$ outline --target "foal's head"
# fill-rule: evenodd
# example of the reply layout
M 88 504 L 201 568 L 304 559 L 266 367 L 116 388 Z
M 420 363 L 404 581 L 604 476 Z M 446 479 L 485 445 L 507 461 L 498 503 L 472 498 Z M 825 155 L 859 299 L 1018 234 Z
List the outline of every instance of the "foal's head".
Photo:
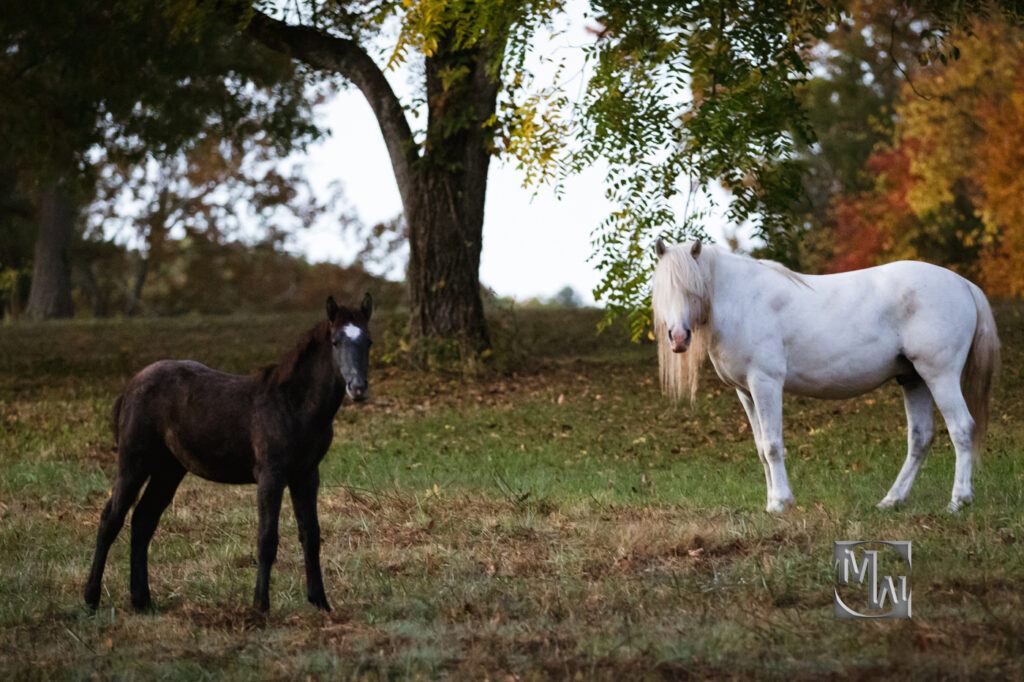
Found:
M 373 306 L 371 295 L 367 292 L 358 310 L 351 310 L 342 306 L 338 306 L 332 297 L 328 297 L 326 305 L 327 316 L 330 323 L 331 356 L 336 369 L 345 383 L 346 391 L 355 401 L 363 401 L 367 398 L 368 378 L 368 361 L 369 349 L 372 344 L 368 328 Z

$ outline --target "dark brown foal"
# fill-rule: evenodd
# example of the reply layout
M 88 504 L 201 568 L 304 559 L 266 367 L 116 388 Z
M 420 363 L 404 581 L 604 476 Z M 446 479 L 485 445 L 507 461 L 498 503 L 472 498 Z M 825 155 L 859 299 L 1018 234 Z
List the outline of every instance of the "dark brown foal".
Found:
M 132 515 L 130 564 L 131 602 L 136 610 L 151 609 L 147 561 L 148 547 L 160 519 L 186 472 L 223 483 L 256 483 L 258 490 L 258 569 L 253 606 L 268 611 L 270 574 L 278 546 L 278 521 L 285 486 L 290 492 L 304 554 L 308 600 L 319 608 L 329 610 L 320 567 L 320 530 L 317 515 L 318 467 L 333 438 L 333 419 L 347 392 L 356 401 L 366 400 L 370 337 L 367 327 L 372 311 L 372 299 L 368 293 L 357 311 L 337 306 L 332 297 L 327 300 L 327 319 L 317 324 L 281 362 L 252 376 L 230 375 L 191 361 L 158 361 L 136 374 L 113 406 L 113 428 L 118 451 L 118 476 L 101 517 L 93 563 L 83 597 L 93 609 L 99 604 L 102 576 L 108 552 L 143 484 L 149 482 Z

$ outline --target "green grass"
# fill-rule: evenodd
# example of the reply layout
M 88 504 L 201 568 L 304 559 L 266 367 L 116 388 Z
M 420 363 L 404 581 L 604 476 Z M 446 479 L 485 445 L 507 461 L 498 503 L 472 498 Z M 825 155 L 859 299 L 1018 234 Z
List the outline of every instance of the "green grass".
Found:
M 883 513 L 873 507 L 889 488 L 904 458 L 905 426 L 899 389 L 894 384 L 854 401 L 786 400 L 787 465 L 799 506 L 783 515 L 766 514 L 763 474 L 738 400 L 707 371 L 697 405 L 674 407 L 658 396 L 653 346 L 628 343 L 617 329 L 595 336 L 596 312 L 530 311 L 496 321 L 497 365 L 515 372 L 417 373 L 376 361 L 371 375 L 372 401 L 363 408 L 344 406 L 335 424 L 335 443 L 321 467 L 324 579 L 334 612 L 321 615 L 305 602 L 301 553 L 289 502 L 283 506 L 281 547 L 273 575 L 269 618 L 248 608 L 255 579 L 255 490 L 187 478 L 161 522 L 149 557 L 156 615 L 136 615 L 128 608 L 127 531 L 112 547 L 98 613 L 80 603 L 99 516 L 116 472 L 108 424 L 110 404 L 131 374 L 158 357 L 188 357 L 237 372 L 270 362 L 316 319 L 316 315 L 54 323 L 0 328 L 0 678 L 255 679 L 429 677 L 560 679 L 695 677 L 862 678 L 879 676 L 1021 678 L 1024 674 L 1024 480 L 1021 371 L 1024 354 L 1024 309 L 1007 303 L 996 311 L 1004 347 L 1004 367 L 985 459 L 975 477 L 976 503 L 960 515 L 945 514 L 952 484 L 953 453 L 941 432 L 904 508 Z M 910 539 L 913 543 L 913 618 L 905 621 L 835 621 L 832 616 L 832 541 L 842 539 Z M 383 340 L 396 321 L 384 319 L 374 334 Z

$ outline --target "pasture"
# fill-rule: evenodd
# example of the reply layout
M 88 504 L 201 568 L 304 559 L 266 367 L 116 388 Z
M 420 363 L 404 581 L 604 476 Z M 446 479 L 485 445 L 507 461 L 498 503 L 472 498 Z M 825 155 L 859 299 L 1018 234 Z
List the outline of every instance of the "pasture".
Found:
M 375 317 L 369 403 L 343 406 L 335 423 L 335 440 L 320 469 L 324 581 L 333 612 L 322 614 L 306 602 L 302 557 L 289 500 L 282 507 L 280 546 L 267 618 L 250 608 L 255 575 L 255 486 L 229 487 L 187 476 L 153 539 L 149 567 L 156 614 L 135 614 L 129 607 L 127 533 L 123 531 L 111 550 L 98 612 L 87 610 L 81 599 L 100 514 L 116 471 L 108 415 L 127 378 L 155 358 L 189 358 L 238 373 L 272 362 L 318 319 L 319 312 L 259 317 L 186 317 L 171 319 L 22 324 L 0 328 L 0 674 L 2 679 L 169 678 L 379 679 L 395 677 L 501 679 L 986 677 L 1024 678 L 1024 386 L 1024 307 L 1015 303 L 994 306 L 1003 346 L 1003 369 L 994 404 L 987 451 L 975 476 L 976 502 L 957 516 L 945 513 L 953 477 L 953 449 L 942 429 L 903 509 L 877 510 L 905 457 L 905 419 L 900 391 L 894 382 L 860 399 L 832 402 L 786 398 L 787 467 L 798 507 L 780 515 L 766 514 L 764 477 L 742 407 L 707 366 L 696 406 L 673 406 L 659 396 L 654 344 L 631 344 L 616 327 L 595 335 L 599 312 L 543 310 L 506 313 L 494 322 L 495 364 L 467 378 L 441 371 L 413 373 L 391 360 L 397 319 Z M 893 621 L 835 621 L 832 614 L 832 541 L 849 539 L 900 539 L 913 541 L 913 619 Z

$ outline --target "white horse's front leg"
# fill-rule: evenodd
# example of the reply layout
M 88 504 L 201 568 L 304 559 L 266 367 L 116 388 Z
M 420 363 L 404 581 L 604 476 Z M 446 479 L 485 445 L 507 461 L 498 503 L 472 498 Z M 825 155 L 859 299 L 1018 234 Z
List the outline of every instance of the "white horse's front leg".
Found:
M 766 483 L 766 489 L 768 497 L 768 504 L 771 504 L 772 479 L 771 472 L 761 439 L 761 429 L 752 397 L 749 393 L 742 389 L 738 388 L 737 394 L 748 418 L 754 439 L 757 452 L 763 466 Z
M 789 484 L 784 462 L 785 453 L 782 435 L 782 383 L 766 377 L 760 377 L 751 383 L 751 394 L 760 428 L 760 441 L 767 463 L 771 479 L 769 486 L 767 512 L 781 512 L 795 503 Z

